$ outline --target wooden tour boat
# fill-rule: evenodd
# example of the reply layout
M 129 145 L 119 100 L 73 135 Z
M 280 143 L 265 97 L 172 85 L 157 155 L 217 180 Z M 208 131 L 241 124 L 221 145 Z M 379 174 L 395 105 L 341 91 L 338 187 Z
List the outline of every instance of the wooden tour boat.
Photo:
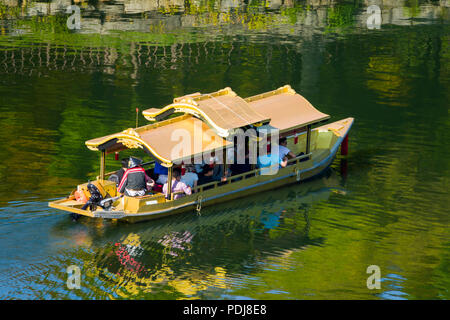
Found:
M 153 219 L 184 212 L 200 212 L 201 208 L 208 206 L 310 179 L 324 171 L 333 161 L 340 147 L 343 154 L 347 153 L 348 133 L 355 119 L 348 118 L 327 124 L 321 124 L 331 117 L 317 110 L 303 97 L 296 92 L 288 84 L 278 89 L 244 99 L 228 88 L 207 94 L 196 93 L 174 99 L 173 103 L 161 109 L 148 109 L 143 111 L 144 117 L 152 123 L 106 136 L 86 141 L 87 148 L 100 152 L 100 174 L 95 181 L 78 185 L 67 198 L 49 202 L 50 207 L 70 212 L 76 216 L 83 216 L 132 222 Z M 256 145 L 261 142 L 262 132 L 266 132 L 270 143 L 271 132 L 277 132 L 278 137 L 286 137 L 289 149 L 298 156 L 288 160 L 287 166 L 276 170 L 271 174 L 261 173 L 263 169 L 253 166 L 253 170 L 241 174 L 228 176 L 225 181 L 217 181 L 197 186 L 190 195 L 175 199 L 173 192 L 167 195 L 160 192 L 152 192 L 142 197 L 130 197 L 118 193 L 116 182 L 106 178 L 116 172 L 105 173 L 105 159 L 107 154 L 118 152 L 125 149 L 143 149 L 153 160 L 143 164 L 152 168 L 155 161 L 168 169 L 168 190 L 171 190 L 172 173 L 174 167 L 184 162 L 192 161 L 206 154 L 219 154 L 223 152 L 223 158 L 226 166 L 226 151 L 234 145 L 231 139 L 239 131 L 256 133 L 247 141 L 256 141 Z M 186 133 L 195 140 L 177 152 L 180 147 L 179 137 L 173 132 Z M 99 201 L 91 206 L 85 205 L 97 190 L 101 195 Z M 92 192 L 92 184 L 96 187 Z

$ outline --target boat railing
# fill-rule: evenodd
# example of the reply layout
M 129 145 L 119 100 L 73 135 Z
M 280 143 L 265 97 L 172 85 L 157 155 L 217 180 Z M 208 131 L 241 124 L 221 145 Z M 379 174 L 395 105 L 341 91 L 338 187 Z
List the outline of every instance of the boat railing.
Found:
M 236 175 L 228 177 L 225 181 L 215 181 L 197 186 L 197 187 L 193 188 L 194 193 L 202 192 L 206 190 L 213 189 L 217 188 L 217 187 L 233 183 L 239 181 L 254 177 L 260 174 L 262 168 L 258 168 L 253 170 Z M 298 165 L 300 161 L 310 160 L 312 153 L 301 155 L 294 158 L 288 160 L 287 163 L 289 165 L 294 165 L 292 164 Z M 146 166 L 154 163 L 154 160 L 145 163 L 141 166 Z M 105 177 L 109 176 L 115 173 L 116 171 L 111 172 L 107 173 L 106 172 Z M 172 195 L 181 194 L 184 192 L 177 192 Z
M 258 175 L 260 171 L 260 169 L 259 168 L 247 172 L 232 176 L 228 177 L 225 181 L 215 181 L 197 186 L 194 190 L 195 193 L 202 192 L 209 189 L 214 189 L 220 186 L 221 186 L 233 183 L 233 182 L 238 181 L 244 180 Z
M 225 181 L 216 181 L 205 184 L 200 185 L 193 189 L 194 193 L 202 192 L 209 189 L 214 189 L 220 186 L 233 183 L 234 182 L 243 180 L 254 177 L 260 174 L 262 168 L 258 168 L 247 172 L 232 176 L 228 177 Z M 287 161 L 288 165 L 292 165 L 293 164 L 298 165 L 300 161 L 310 160 L 312 153 L 307 154 L 298 156 Z
M 302 159 L 310 160 L 311 158 L 312 153 L 308 153 L 308 154 L 301 155 L 291 159 L 288 159 L 287 163 L 288 165 L 291 164 L 295 163 L 297 165 L 300 163 L 298 162 L 304 161 L 306 161 Z

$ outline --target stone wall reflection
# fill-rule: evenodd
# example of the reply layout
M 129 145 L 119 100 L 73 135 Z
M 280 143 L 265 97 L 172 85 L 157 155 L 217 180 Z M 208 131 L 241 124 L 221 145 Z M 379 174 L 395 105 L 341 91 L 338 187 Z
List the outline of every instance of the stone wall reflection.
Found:
M 225 36 L 241 35 L 256 37 L 260 31 L 265 43 L 272 35 L 274 44 L 290 42 L 289 50 L 301 52 L 302 69 L 301 78 L 303 87 L 315 91 L 318 75 L 315 68 L 323 63 L 325 42 L 315 40 L 331 29 L 332 33 L 339 33 L 346 28 L 346 33 L 359 33 L 367 30 L 367 7 L 374 4 L 381 8 L 382 25 L 410 25 L 431 24 L 448 18 L 450 0 L 428 2 L 419 0 L 414 7 L 404 0 L 366 0 L 358 6 L 351 2 L 328 0 L 309 0 L 305 1 L 277 0 L 262 2 L 249 1 L 247 5 L 240 0 L 204 1 L 164 0 L 158 1 L 146 0 L 101 1 L 93 2 L 76 0 L 82 9 L 82 29 L 75 32 L 83 38 L 75 38 L 73 32 L 61 37 L 46 36 L 47 30 L 31 30 L 42 37 L 39 42 L 33 38 L 30 46 L 13 48 L 0 51 L 0 67 L 3 73 L 40 74 L 49 70 L 75 70 L 88 73 L 99 68 L 108 75 L 123 72 L 124 77 L 136 79 L 141 66 L 162 70 L 174 70 L 207 63 L 211 57 L 225 65 L 231 65 L 231 56 L 235 54 L 234 42 L 222 41 Z M 19 7 L 25 23 L 17 26 L 9 20 L 0 20 L 1 34 L 12 35 L 23 34 L 27 27 L 37 28 L 50 22 L 41 22 L 42 17 L 55 17 L 71 4 L 71 0 L 54 0 L 50 2 L 27 2 L 23 0 L 0 0 L 0 4 Z M 284 49 L 269 46 L 261 51 L 268 66 L 279 56 Z M 131 31 L 136 33 L 125 33 L 118 41 L 104 36 L 116 31 Z M 55 22 L 65 25 L 64 15 L 62 20 Z M 4 42 L 1 46 L 9 47 L 9 42 Z M 273 56 L 273 50 L 278 50 L 278 56 Z M 99 41 L 96 37 L 99 33 L 103 36 Z M 26 24 L 34 19 L 35 24 Z
M 428 1 L 419 0 L 413 3 L 405 0 L 366 0 L 360 3 L 335 0 L 308 0 L 304 1 L 284 0 L 250 1 L 236 0 L 208 1 L 204 0 L 142 0 L 90 1 L 76 0 L 73 2 L 81 7 L 83 20 L 81 32 L 91 32 L 106 33 L 119 30 L 123 31 L 162 32 L 169 32 L 180 28 L 199 27 L 222 27 L 209 30 L 213 32 L 224 32 L 239 33 L 243 30 L 274 29 L 270 32 L 286 34 L 299 32 L 308 27 L 319 28 L 330 26 L 333 15 L 351 14 L 353 18 L 350 24 L 356 27 L 364 27 L 369 16 L 366 9 L 371 5 L 376 5 L 381 8 L 382 24 L 405 25 L 428 24 L 435 20 L 449 20 L 450 0 Z M 64 12 L 67 7 L 72 4 L 71 0 L 53 0 L 49 2 L 33 2 L 22 0 L 0 0 L 3 5 L 27 7 L 23 15 L 29 17 L 43 15 L 53 15 Z M 338 10 L 344 7 L 349 10 Z

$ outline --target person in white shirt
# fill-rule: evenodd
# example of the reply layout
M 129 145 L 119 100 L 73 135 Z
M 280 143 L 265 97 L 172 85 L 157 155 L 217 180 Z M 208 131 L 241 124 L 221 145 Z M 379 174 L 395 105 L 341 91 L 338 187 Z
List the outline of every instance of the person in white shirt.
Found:
M 197 188 L 198 177 L 197 173 L 195 171 L 195 167 L 192 165 L 186 165 L 186 173 L 181 177 L 181 181 L 192 188 L 192 190 L 195 190 L 196 186 Z
M 191 195 L 192 191 L 190 187 L 183 182 L 181 180 L 181 171 L 179 168 L 175 168 L 173 171 L 172 188 L 172 193 L 176 193 L 178 194 L 174 195 L 174 200 L 178 199 L 186 195 Z M 166 198 L 169 196 L 168 183 L 165 183 L 163 187 L 163 192 L 166 196 Z
M 287 139 L 286 137 L 279 139 L 279 157 L 284 160 L 285 158 L 290 159 L 294 158 L 297 156 L 288 148 L 287 147 Z

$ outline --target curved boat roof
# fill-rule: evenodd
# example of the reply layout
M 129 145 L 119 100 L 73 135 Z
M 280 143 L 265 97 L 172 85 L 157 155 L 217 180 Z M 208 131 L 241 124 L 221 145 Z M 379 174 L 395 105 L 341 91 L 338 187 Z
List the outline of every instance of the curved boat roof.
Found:
M 86 141 L 85 143 L 89 149 L 96 151 L 100 150 L 109 153 L 129 148 L 141 148 L 151 155 L 164 166 L 169 167 L 175 162 L 179 161 L 200 155 L 206 152 L 211 152 L 218 149 L 222 149 L 231 143 L 219 136 L 202 121 L 190 115 L 185 115 L 156 123 L 143 126 L 135 129 L 131 128 L 114 134 Z
M 174 113 L 179 112 L 191 114 L 202 119 L 222 137 L 226 137 L 232 134 L 235 129 L 252 125 L 258 127 L 269 124 L 273 128 L 279 129 L 280 133 L 292 130 L 329 119 L 330 116 L 319 111 L 307 100 L 292 89 L 288 84 L 275 90 L 243 99 L 235 94 L 229 87 L 210 94 L 195 93 L 174 99 L 173 103 L 161 109 L 153 108 L 142 111 L 144 117 L 151 121 L 158 121 L 165 118 Z
M 173 103 L 161 109 L 153 108 L 145 110 L 142 113 L 147 120 L 156 121 L 163 119 L 173 113 L 180 112 L 194 115 L 202 119 L 222 137 L 226 137 L 232 134 L 235 129 L 241 128 L 253 125 L 260 126 L 269 123 L 270 119 L 253 108 L 243 99 L 228 87 L 213 93 L 205 94 L 196 93 L 174 99 Z
M 330 116 L 319 111 L 308 101 L 302 96 L 297 93 L 288 85 L 275 90 L 247 98 L 245 100 L 253 109 L 271 119 L 270 122 L 270 126 L 279 129 L 280 133 L 293 130 L 297 128 L 304 127 L 310 124 L 317 123 L 329 119 Z

